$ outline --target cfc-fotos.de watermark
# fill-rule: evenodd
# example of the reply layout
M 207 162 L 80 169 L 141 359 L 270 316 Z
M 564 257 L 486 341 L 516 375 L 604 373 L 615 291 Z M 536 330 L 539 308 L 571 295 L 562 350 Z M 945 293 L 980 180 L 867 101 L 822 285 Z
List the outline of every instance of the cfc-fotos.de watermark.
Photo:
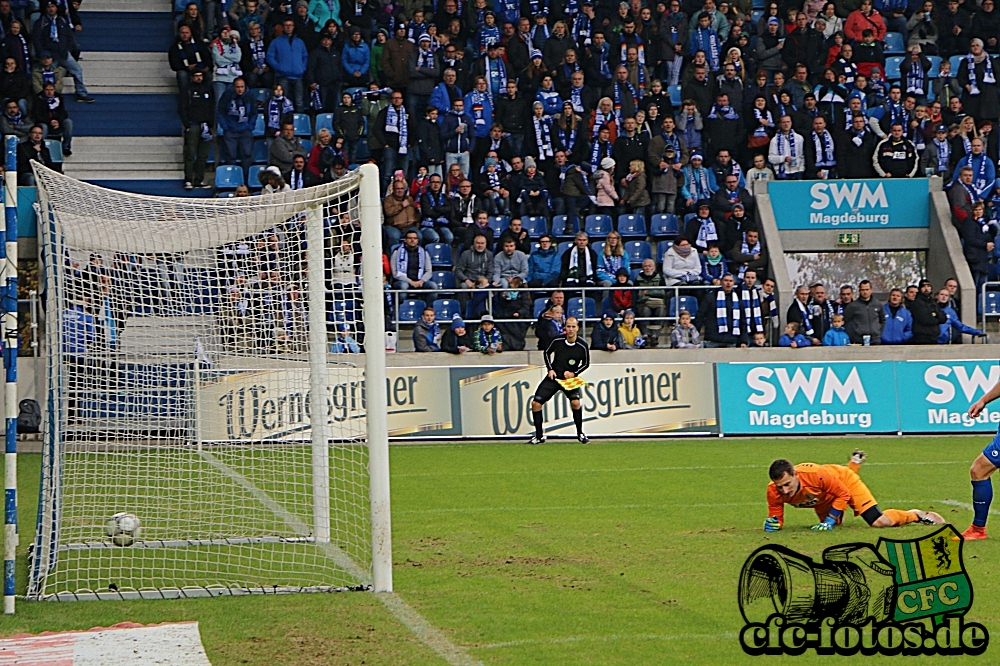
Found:
M 781 545 L 760 547 L 746 559 L 741 573 L 738 591 L 740 610 L 746 623 L 739 635 L 742 648 L 749 655 L 800 655 L 811 649 L 817 654 L 946 655 L 980 655 L 989 647 L 989 633 L 983 625 L 964 620 L 973 602 L 973 588 L 962 559 L 963 539 L 950 524 L 931 534 L 911 540 L 880 539 L 875 547 L 866 543 L 842 544 L 825 549 L 820 563 Z

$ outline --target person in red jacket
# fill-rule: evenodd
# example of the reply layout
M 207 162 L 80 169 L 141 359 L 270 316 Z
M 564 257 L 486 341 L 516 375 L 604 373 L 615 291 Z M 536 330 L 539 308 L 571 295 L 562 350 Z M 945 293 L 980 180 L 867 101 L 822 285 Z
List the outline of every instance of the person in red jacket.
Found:
M 884 20 L 877 10 L 873 8 L 872 0 L 863 0 L 860 8 L 850 13 L 844 24 L 845 35 L 853 42 L 862 42 L 862 30 L 869 29 L 873 31 L 875 40 L 879 42 L 884 41 L 887 30 Z

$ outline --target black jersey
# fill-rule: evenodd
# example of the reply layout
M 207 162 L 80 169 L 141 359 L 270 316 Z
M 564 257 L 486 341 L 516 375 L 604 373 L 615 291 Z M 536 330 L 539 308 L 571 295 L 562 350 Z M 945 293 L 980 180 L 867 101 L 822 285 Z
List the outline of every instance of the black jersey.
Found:
M 573 343 L 569 343 L 564 335 L 553 339 L 544 353 L 545 362 L 547 369 L 555 371 L 557 379 L 563 379 L 566 371 L 579 375 L 589 366 L 590 362 L 589 348 L 579 338 Z

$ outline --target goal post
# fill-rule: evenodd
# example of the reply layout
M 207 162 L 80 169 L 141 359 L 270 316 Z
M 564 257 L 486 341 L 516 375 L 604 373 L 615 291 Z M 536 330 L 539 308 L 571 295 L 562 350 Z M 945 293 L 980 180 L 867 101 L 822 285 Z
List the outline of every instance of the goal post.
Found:
M 380 195 L 377 166 L 365 165 L 334 182 L 306 189 L 245 198 L 191 199 L 145 196 L 102 189 L 35 165 L 45 270 L 47 392 L 39 515 L 29 563 L 28 598 L 49 600 L 165 598 L 358 589 L 392 590 Z M 132 534 L 132 521 L 108 521 L 120 513 L 134 514 L 140 525 Z

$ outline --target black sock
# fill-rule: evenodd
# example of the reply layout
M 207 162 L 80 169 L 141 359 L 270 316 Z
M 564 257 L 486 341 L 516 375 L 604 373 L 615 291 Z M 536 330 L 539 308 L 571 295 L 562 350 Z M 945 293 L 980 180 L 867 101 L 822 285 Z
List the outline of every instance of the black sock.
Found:
M 533 411 L 532 414 L 533 414 L 536 436 L 539 440 L 544 436 L 542 415 L 542 411 Z
M 573 419 L 576 426 L 577 434 L 582 434 L 583 430 L 583 417 L 582 408 L 572 410 L 573 414 Z

